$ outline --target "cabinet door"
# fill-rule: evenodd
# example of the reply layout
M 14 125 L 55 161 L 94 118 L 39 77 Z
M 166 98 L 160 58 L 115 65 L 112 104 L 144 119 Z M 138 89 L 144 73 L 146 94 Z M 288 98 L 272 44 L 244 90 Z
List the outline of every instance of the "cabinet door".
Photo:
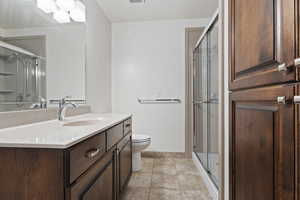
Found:
M 295 107 L 291 100 L 293 99 L 295 86 L 274 86 L 274 87 L 255 89 L 238 92 L 234 92 L 231 96 L 231 120 L 230 143 L 230 184 L 231 200 L 294 200 L 295 165 L 294 152 L 295 148 L 294 125 L 295 125 L 294 114 Z M 280 104 L 276 101 L 278 97 L 286 97 L 286 104 Z
M 132 146 L 131 137 L 129 137 L 129 139 L 126 144 L 122 147 L 119 152 L 119 174 L 120 192 L 123 192 L 131 176 L 132 172 Z
M 82 193 L 82 200 L 97 200 L 101 199 L 108 200 L 112 200 L 114 199 L 114 195 L 113 190 L 114 192 L 113 179 L 113 164 L 111 163 L 104 169 L 105 170 L 101 173 L 97 175 L 99 176 L 95 177 L 95 181 L 91 184 L 86 192 Z
M 101 199 L 106 200 L 115 200 L 116 196 L 115 189 L 115 157 L 113 152 L 109 152 L 104 158 L 99 161 L 90 169 L 78 179 L 70 189 L 67 189 L 67 199 L 72 200 L 97 200 Z
M 296 69 L 297 80 L 300 80 L 300 1 L 298 0 L 296 1 L 297 7 L 297 8 L 295 16 L 297 16 L 295 21 L 296 27 L 296 48 L 295 53 L 296 51 L 296 57 L 295 61 Z M 300 95 L 299 92 L 298 95 Z
M 230 89 L 235 90 L 240 89 L 286 82 L 296 80 L 296 71 L 294 66 L 295 52 L 295 25 L 296 1 L 292 0 L 229 0 L 230 4 L 230 32 L 229 37 L 231 74 L 230 72 Z M 285 71 L 285 65 L 288 69 Z

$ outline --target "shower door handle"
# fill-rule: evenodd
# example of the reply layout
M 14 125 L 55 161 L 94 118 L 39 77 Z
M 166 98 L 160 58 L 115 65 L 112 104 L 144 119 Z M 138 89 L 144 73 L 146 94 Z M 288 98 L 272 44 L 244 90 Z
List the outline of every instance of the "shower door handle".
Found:
M 193 101 L 194 106 L 195 105 L 199 104 L 203 104 L 205 102 L 201 101 Z

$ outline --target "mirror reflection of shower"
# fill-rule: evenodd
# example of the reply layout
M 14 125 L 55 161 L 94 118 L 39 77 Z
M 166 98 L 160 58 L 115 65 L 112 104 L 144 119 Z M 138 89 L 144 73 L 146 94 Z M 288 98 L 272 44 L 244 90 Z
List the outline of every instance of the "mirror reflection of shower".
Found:
M 41 108 L 45 108 L 46 104 L 45 97 L 42 97 L 41 90 L 41 75 L 43 74 L 41 66 L 45 59 L 31 53 L 16 46 L 11 45 L 7 43 L 0 41 L 0 111 L 22 110 L 26 109 Z

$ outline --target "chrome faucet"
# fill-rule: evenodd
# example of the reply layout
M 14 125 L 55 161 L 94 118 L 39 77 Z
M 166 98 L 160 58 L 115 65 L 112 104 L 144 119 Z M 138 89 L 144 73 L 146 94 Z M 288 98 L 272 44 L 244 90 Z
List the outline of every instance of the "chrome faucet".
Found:
M 63 121 L 65 118 L 65 113 L 67 108 L 71 106 L 74 108 L 77 108 L 77 105 L 73 102 L 76 102 L 78 104 L 86 104 L 86 100 L 82 100 L 76 99 L 68 100 L 66 99 L 71 98 L 71 96 L 67 96 L 63 98 L 58 100 L 50 100 L 49 103 L 52 104 L 58 104 L 58 119 L 59 121 Z
M 67 96 L 68 97 L 62 98 L 63 99 L 59 100 L 58 105 L 59 105 L 58 112 L 58 119 L 59 121 L 63 121 L 65 118 L 65 114 L 68 107 L 71 106 L 74 108 L 77 108 L 77 105 L 71 102 L 66 100 L 67 98 L 71 98 Z

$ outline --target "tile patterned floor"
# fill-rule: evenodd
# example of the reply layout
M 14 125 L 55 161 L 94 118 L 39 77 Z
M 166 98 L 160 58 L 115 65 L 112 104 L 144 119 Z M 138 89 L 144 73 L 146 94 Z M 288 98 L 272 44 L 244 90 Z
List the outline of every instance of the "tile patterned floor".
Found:
M 191 159 L 169 158 L 143 158 L 143 170 L 137 173 L 134 173 L 122 198 L 122 200 L 212 200 L 206 187 L 196 167 Z

